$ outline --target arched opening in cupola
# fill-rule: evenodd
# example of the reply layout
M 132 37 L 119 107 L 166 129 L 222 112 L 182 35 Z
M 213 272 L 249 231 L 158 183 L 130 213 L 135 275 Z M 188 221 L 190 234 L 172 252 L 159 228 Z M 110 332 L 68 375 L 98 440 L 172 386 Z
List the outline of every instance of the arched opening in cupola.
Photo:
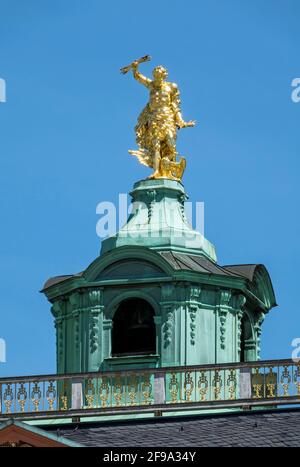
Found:
M 151 305 L 145 300 L 138 298 L 126 299 L 120 303 L 113 317 L 112 338 L 112 356 L 141 355 L 156 354 L 156 335 L 154 319 L 154 311 Z

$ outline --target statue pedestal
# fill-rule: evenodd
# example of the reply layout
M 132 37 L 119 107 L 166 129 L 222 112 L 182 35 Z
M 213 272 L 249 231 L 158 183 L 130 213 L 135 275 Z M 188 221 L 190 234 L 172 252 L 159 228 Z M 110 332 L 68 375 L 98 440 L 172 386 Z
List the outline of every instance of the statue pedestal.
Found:
M 166 179 L 147 179 L 135 183 L 133 191 L 131 192 L 133 209 L 126 224 L 120 230 L 117 234 L 106 239 L 102 243 L 101 255 L 115 248 L 122 246 L 142 246 L 158 250 L 165 250 L 182 251 L 197 254 L 202 254 L 212 261 L 216 262 L 216 254 L 214 246 L 199 232 L 195 231 L 189 223 L 185 215 L 184 204 L 187 198 L 183 185 L 177 181 Z

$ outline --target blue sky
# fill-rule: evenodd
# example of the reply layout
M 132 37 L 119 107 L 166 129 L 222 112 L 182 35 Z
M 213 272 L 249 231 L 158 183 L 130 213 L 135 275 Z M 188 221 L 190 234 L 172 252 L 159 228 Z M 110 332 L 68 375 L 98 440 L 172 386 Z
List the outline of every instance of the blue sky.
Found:
M 48 276 L 81 271 L 99 254 L 100 242 L 95 230 L 97 220 L 96 205 L 105 200 L 116 202 L 119 194 L 128 192 L 136 181 L 148 175 L 149 171 L 128 155 L 127 149 L 135 147 L 133 128 L 137 117 L 147 98 L 146 91 L 129 76 L 122 76 L 118 69 L 135 58 L 150 53 L 154 61 L 143 66 L 143 71 L 149 74 L 153 65 L 162 64 L 168 67 L 170 79 L 180 85 L 184 118 L 197 120 L 197 127 L 181 131 L 178 150 L 187 157 L 188 164 L 183 183 L 192 201 L 205 201 L 205 235 L 216 245 L 219 264 L 264 263 L 270 272 L 279 306 L 270 313 L 263 326 L 262 358 L 285 358 L 291 355 L 291 339 L 300 336 L 300 323 L 298 306 L 299 286 L 299 195 L 300 105 L 291 101 L 291 81 L 300 75 L 300 32 L 299 25 L 300 5 L 297 0 L 191 0 L 187 2 L 172 0 L 144 2 L 133 0 L 111 2 L 68 0 L 0 0 L 0 76 L 7 82 L 7 103 L 0 103 L 0 193 L 1 225 L 0 337 L 7 341 L 7 364 L 0 363 L 0 375 L 14 375 L 55 372 L 55 334 L 48 303 L 39 291 Z

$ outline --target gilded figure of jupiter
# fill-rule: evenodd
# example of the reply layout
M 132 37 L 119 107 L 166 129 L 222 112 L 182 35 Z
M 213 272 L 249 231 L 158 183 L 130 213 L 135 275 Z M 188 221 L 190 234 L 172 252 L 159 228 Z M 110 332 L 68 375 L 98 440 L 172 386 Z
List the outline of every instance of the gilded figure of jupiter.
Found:
M 136 140 L 138 146 L 138 150 L 129 150 L 129 153 L 137 157 L 141 163 L 154 169 L 149 178 L 165 178 L 181 180 L 186 165 L 186 161 L 184 157 L 178 155 L 176 148 L 177 131 L 182 128 L 191 127 L 195 125 L 195 121 L 184 121 L 181 113 L 180 104 L 180 94 L 177 84 L 167 81 L 168 74 L 167 69 L 160 65 L 154 68 L 152 72 L 152 79 L 145 76 L 138 69 L 140 63 L 150 60 L 150 56 L 145 56 L 120 70 L 124 74 L 131 70 L 135 79 L 149 90 L 149 101 L 144 108 L 138 118 L 137 125 L 135 126 Z

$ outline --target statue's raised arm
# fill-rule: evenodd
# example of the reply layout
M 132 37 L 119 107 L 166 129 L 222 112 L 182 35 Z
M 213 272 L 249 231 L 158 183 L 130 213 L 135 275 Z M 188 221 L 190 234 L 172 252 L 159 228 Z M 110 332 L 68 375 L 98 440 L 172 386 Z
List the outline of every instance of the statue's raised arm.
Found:
M 177 85 L 166 81 L 168 73 L 164 67 L 160 66 L 155 67 L 152 73 L 153 79 L 149 79 L 138 71 L 138 65 L 143 62 L 150 60 L 150 56 L 145 56 L 120 70 L 124 74 L 132 70 L 134 78 L 149 89 L 150 93 L 149 101 L 139 116 L 137 124 L 135 128 L 138 150 L 129 150 L 131 154 L 137 156 L 140 162 L 145 165 L 152 167 L 155 171 L 149 178 L 168 178 L 177 180 L 181 180 L 186 163 L 185 157 L 180 157 L 179 163 L 176 159 L 178 155 L 176 148 L 177 129 L 196 125 L 194 121 L 185 122 L 181 115 L 179 91 Z
M 151 84 L 152 80 L 143 75 L 138 69 L 138 62 L 133 62 L 132 67 L 133 75 L 136 80 L 145 86 L 149 88 Z
M 134 61 L 128 65 L 120 69 L 121 73 L 125 74 L 129 72 L 128 71 L 132 70 L 134 78 L 142 84 L 146 86 L 147 87 L 149 87 L 151 83 L 151 80 L 138 71 L 138 68 L 139 64 L 150 60 L 152 58 L 148 55 L 146 55 Z

